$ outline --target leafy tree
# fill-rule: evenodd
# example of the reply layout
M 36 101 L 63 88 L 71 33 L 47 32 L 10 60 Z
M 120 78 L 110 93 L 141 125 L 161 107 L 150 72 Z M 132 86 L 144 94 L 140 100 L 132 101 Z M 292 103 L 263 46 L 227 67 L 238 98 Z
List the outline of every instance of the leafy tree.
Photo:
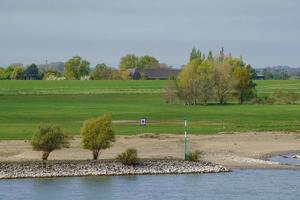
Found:
M 255 79 L 257 77 L 257 73 L 256 69 L 254 69 L 251 65 L 247 64 L 249 65 L 246 65 L 246 67 L 250 73 L 251 79 Z
M 225 54 L 223 46 L 220 51 L 219 60 L 220 62 L 224 61 L 225 58 Z
M 4 80 L 7 79 L 5 69 L 2 67 L 0 67 L 0 80 Z
M 214 82 L 213 75 L 214 75 L 213 64 L 210 60 L 205 60 L 205 61 L 201 63 L 202 64 L 198 66 L 198 70 L 197 70 L 199 81 L 199 89 L 200 95 L 199 95 L 201 103 L 205 104 L 205 106 L 212 97 L 213 93 Z
M 208 60 L 202 61 L 198 59 L 194 59 L 188 64 L 183 68 L 179 76 L 179 95 L 185 102 L 185 104 L 192 105 L 196 105 L 199 103 L 207 104 L 209 99 L 212 97 L 213 91 L 213 67 L 212 62 Z
M 199 94 L 199 79 L 197 74 L 197 70 L 198 66 L 202 63 L 200 59 L 195 59 L 183 67 L 178 77 L 179 78 L 178 87 L 178 94 L 181 99 L 185 101 L 185 105 L 196 105 L 198 104 Z
M 133 54 L 128 54 L 126 55 L 122 57 L 121 57 L 119 65 L 119 69 L 122 70 L 134 68 L 137 68 L 139 59 L 138 56 L 137 56 Z
M 199 59 L 203 61 L 205 59 L 205 55 L 200 52 L 202 51 L 195 49 L 197 48 L 193 48 L 190 54 L 189 62 L 190 60 L 190 62 L 195 59 Z
M 115 140 L 114 131 L 113 133 L 112 127 L 112 123 L 111 119 L 109 115 L 103 115 L 103 116 L 85 121 L 81 129 L 81 144 L 84 149 L 87 149 L 92 150 L 94 160 L 98 160 L 97 159 L 101 150 L 109 148 Z
M 64 68 L 64 74 L 67 79 L 71 79 L 72 80 L 76 79 L 80 79 L 80 77 L 88 75 L 90 70 L 89 66 L 90 64 L 88 61 L 83 59 L 79 56 L 74 56 L 66 62 L 65 61 Z
M 5 76 L 4 74 L 5 79 L 12 79 L 12 76 L 14 69 L 12 66 L 8 66 L 5 70 Z
M 129 69 L 133 69 L 137 68 L 138 69 L 153 68 L 158 68 L 160 67 L 160 63 L 159 62 L 156 58 L 152 56 L 146 55 L 139 57 L 133 54 L 127 54 L 120 59 L 119 68 L 122 71 Z
M 210 50 L 207 57 L 207 60 L 212 61 L 214 60 L 213 54 L 211 50 Z
M 56 126 L 50 125 L 48 126 L 39 126 L 38 130 L 34 135 L 31 141 L 31 144 L 34 150 L 41 151 L 43 152 L 42 157 L 43 160 L 47 160 L 50 153 L 55 150 L 60 149 L 64 147 L 69 147 L 69 137 L 63 132 L 59 126 Z
M 231 74 L 232 68 L 225 57 L 223 58 L 219 58 L 219 61 L 214 63 L 214 73 L 213 77 L 214 81 L 214 86 L 216 97 L 219 103 L 221 104 L 225 104 L 226 102 L 226 100 L 229 95 L 231 91 L 231 86 L 232 81 Z
M 38 68 L 35 64 L 33 64 L 31 65 L 24 70 L 23 74 L 23 78 L 26 79 L 32 80 L 36 80 L 40 79 L 39 69 Z
M 46 71 L 43 76 L 43 79 L 46 80 L 47 80 L 51 77 L 62 77 L 63 75 L 61 72 L 52 70 L 48 70 L 50 71 Z
M 235 66 L 233 69 L 232 75 L 233 79 L 233 88 L 238 99 L 240 104 L 242 104 L 247 100 L 248 100 L 254 96 L 255 94 L 255 84 L 252 80 L 250 70 L 243 66 Z
M 144 56 L 139 57 L 137 67 L 138 69 L 153 68 L 158 68 L 160 66 L 159 61 L 155 58 L 151 56 L 146 55 Z
M 226 56 L 223 47 L 220 51 L 220 54 L 216 58 L 210 50 L 207 58 L 203 57 L 202 59 L 196 57 L 198 51 L 194 48 L 191 53 L 191 60 L 187 65 L 183 66 L 181 73 L 179 75 L 178 87 L 177 88 L 179 97 L 184 101 L 186 105 L 196 105 L 200 103 L 207 104 L 214 95 L 220 104 L 224 104 L 229 95 L 233 92 L 238 98 L 241 103 L 255 96 L 255 84 L 252 80 L 252 76 L 255 76 L 256 71 L 249 65 L 246 66 L 242 59 L 233 58 L 232 55 Z
M 112 79 L 112 72 L 113 70 L 109 67 L 103 63 L 101 64 L 97 64 L 95 69 L 91 74 L 91 79 L 96 80 L 107 80 Z
M 167 104 L 171 104 L 175 101 L 177 89 L 176 86 L 175 81 L 168 81 L 165 86 L 164 89 L 164 94 L 163 94 L 165 101 Z
M 23 74 L 23 70 L 24 71 L 22 67 L 15 67 L 13 71 L 12 70 L 11 78 L 14 80 L 18 80 L 22 79 Z

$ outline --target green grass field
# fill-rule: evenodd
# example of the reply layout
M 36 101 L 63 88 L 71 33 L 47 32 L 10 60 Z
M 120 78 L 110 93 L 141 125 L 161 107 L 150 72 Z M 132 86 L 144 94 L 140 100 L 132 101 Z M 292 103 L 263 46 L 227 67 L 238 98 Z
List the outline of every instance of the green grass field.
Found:
M 189 132 L 193 134 L 210 134 L 223 132 L 256 131 L 295 131 L 300 130 L 300 105 L 240 105 L 234 104 L 222 106 L 218 105 L 184 107 L 181 103 L 170 105 L 165 104 L 161 93 L 166 81 L 0 81 L 0 139 L 29 139 L 36 130 L 38 125 L 47 123 L 58 124 L 65 128 L 70 134 L 78 134 L 83 121 L 91 117 L 95 117 L 104 113 L 111 113 L 115 132 L 120 135 L 129 135 L 143 133 L 175 133 L 179 134 L 183 132 L 183 119 L 186 114 L 189 120 Z M 259 95 L 264 95 L 272 93 L 277 89 L 288 89 L 300 93 L 300 81 L 257 81 L 257 90 Z M 148 125 L 142 129 L 139 125 L 140 117 L 146 117 Z

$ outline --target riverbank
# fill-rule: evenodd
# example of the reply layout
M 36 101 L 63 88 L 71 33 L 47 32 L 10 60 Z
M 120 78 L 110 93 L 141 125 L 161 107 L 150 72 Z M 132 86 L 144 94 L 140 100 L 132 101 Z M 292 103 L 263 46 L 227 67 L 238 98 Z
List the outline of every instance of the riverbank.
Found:
M 38 161 L 16 162 L 0 162 L 0 179 L 27 178 L 56 177 L 93 176 L 105 176 L 128 175 L 147 175 L 170 174 L 181 174 L 204 173 L 212 173 L 229 172 L 229 170 L 225 167 L 208 162 L 200 161 L 202 162 L 189 162 L 178 160 L 141 160 L 139 164 L 134 166 L 126 166 L 114 160 L 82 161 L 76 161 Z
M 291 166 L 281 165 L 279 163 L 268 161 L 267 157 L 271 155 L 287 154 L 293 152 L 300 152 L 300 133 L 272 132 L 248 132 L 246 133 L 218 134 L 214 135 L 189 135 L 188 146 L 189 151 L 201 150 L 203 153 L 202 159 L 210 162 L 219 164 L 229 169 L 234 168 L 291 168 Z M 117 136 L 116 141 L 111 148 L 103 151 L 99 158 L 102 159 L 113 159 L 118 154 L 129 148 L 136 148 L 140 158 L 151 159 L 183 159 L 183 135 L 167 134 L 144 134 L 132 136 Z M 41 159 L 41 152 L 33 151 L 28 141 L 20 140 L 8 140 L 6 141 L 0 141 L 0 161 L 36 161 Z M 76 136 L 71 142 L 70 148 L 52 152 L 49 157 L 49 160 L 84 160 L 91 159 L 92 155 L 90 151 L 81 149 L 80 146 L 80 139 Z

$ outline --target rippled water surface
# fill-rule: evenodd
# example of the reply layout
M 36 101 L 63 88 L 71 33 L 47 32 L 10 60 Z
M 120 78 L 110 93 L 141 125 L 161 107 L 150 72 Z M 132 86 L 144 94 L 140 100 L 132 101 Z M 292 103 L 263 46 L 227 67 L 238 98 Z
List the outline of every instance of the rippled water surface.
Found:
M 193 200 L 198 199 L 296 199 L 300 199 L 300 170 L 276 170 L 248 169 L 246 170 L 236 170 L 230 173 L 190 175 L 170 175 L 148 176 L 125 176 L 103 177 L 87 177 L 65 178 L 31 179 L 0 180 L 0 199 L 44 200 L 53 199 L 73 200 L 82 199 L 99 199 L 108 200 L 113 199 L 122 200 L 126 199 L 141 200 L 148 200 L 171 199 L 177 200 L 189 199 Z

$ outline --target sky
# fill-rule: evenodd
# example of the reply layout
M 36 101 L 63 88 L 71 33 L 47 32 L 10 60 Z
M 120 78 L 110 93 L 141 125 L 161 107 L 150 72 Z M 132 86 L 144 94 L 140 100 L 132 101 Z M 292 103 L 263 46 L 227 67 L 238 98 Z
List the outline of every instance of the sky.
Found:
M 300 0 L 294 0 L 183 0 L 33 0 L 0 0 L 0 66 L 6 66 L 12 63 L 37 64 L 48 62 L 65 61 L 73 56 L 78 55 L 91 62 L 92 66 L 98 63 L 105 63 L 116 68 L 122 55 L 132 53 L 138 55 L 151 55 L 155 57 L 161 62 L 175 67 L 179 67 L 187 62 L 191 50 L 194 46 L 204 52 L 212 51 L 218 53 L 220 48 L 224 47 L 226 52 L 236 56 L 243 56 L 244 60 L 256 68 L 277 65 L 288 65 L 294 67 L 300 67 Z

